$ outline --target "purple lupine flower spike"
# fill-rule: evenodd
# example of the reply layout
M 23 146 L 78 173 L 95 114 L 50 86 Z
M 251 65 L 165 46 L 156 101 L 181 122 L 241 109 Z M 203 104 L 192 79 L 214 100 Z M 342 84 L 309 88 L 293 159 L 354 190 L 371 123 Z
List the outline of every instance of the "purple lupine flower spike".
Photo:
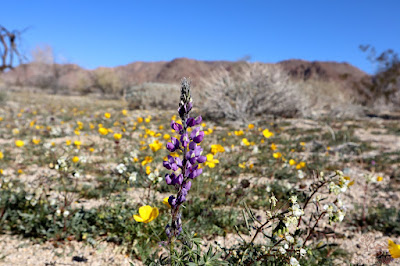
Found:
M 199 127 L 193 130 L 190 136 L 187 131 L 187 127 L 193 127 L 199 125 L 202 121 L 202 117 L 190 117 L 189 114 L 193 107 L 190 91 L 190 83 L 184 78 L 181 85 L 181 93 L 178 111 L 182 125 L 174 121 L 171 122 L 171 128 L 177 132 L 180 136 L 179 140 L 173 137 L 166 146 L 169 151 L 173 152 L 177 150 L 181 150 L 183 154 L 183 159 L 169 155 L 167 160 L 163 162 L 164 167 L 172 172 L 165 176 L 166 183 L 175 187 L 178 191 L 176 196 L 170 196 L 168 200 L 171 207 L 172 221 L 166 228 L 166 232 L 170 242 L 173 241 L 172 238 L 178 236 L 182 230 L 181 214 L 179 208 L 185 201 L 192 184 L 190 180 L 196 178 L 202 173 L 202 169 L 198 165 L 206 161 L 206 157 L 201 155 L 203 150 L 200 145 L 204 137 L 204 133 Z M 181 169 L 180 173 L 176 171 Z

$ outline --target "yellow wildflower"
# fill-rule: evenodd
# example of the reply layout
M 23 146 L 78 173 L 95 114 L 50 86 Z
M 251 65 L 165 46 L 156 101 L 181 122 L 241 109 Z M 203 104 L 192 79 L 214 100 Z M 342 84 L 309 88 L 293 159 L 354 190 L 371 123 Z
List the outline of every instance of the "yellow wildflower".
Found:
M 274 134 L 274 133 L 269 131 L 268 129 L 264 129 L 262 132 L 262 134 L 263 134 L 265 138 L 269 138 L 275 135 Z
M 3 159 L 4 157 L 3 151 L 2 153 L 0 150 L 0 159 Z
M 211 147 L 211 153 L 214 155 L 219 152 L 225 152 L 225 150 L 223 146 L 219 144 L 212 144 Z
M 163 145 L 160 141 L 156 140 L 154 140 L 154 142 L 150 144 L 149 145 L 150 149 L 154 152 L 156 152 L 161 149 Z
M 172 137 L 168 134 L 164 134 L 163 138 L 166 140 L 168 140 Z
M 108 119 L 111 117 L 111 114 L 107 112 L 105 114 L 104 112 L 104 117 Z
M 80 160 L 78 156 L 74 156 L 72 159 L 72 162 L 76 163 L 80 161 L 78 160 Z
M 120 140 L 122 138 L 122 134 L 118 133 L 115 133 L 113 136 L 116 141 Z
M 302 161 L 296 165 L 296 169 L 299 170 L 305 167 L 306 165 L 306 163 Z
M 244 161 L 243 163 L 239 163 L 238 166 L 243 169 L 247 168 L 246 167 L 246 163 Z
M 151 172 L 151 167 L 150 166 L 146 166 L 146 170 L 145 170 L 147 175 L 149 175 Z
M 237 131 L 234 131 L 234 133 L 236 136 L 240 136 L 244 134 L 245 133 L 241 130 Z
M 104 128 L 105 127 L 100 127 L 98 130 L 101 135 L 107 135 L 108 133 L 108 129 Z
M 250 143 L 247 138 L 243 138 L 242 140 L 242 144 L 246 146 L 249 146 L 250 144 Z
M 400 258 L 400 245 L 398 245 L 391 240 L 389 238 L 388 243 L 388 248 L 390 253 L 393 258 Z
M 89 147 L 89 151 L 93 153 L 95 150 L 92 146 L 90 149 Z
M 159 212 L 158 208 L 149 206 L 150 205 L 146 205 L 139 208 L 139 215 L 133 215 L 135 221 L 139 222 L 148 223 L 158 217 L 159 213 Z
M 74 143 L 74 144 L 78 149 L 81 145 L 81 141 L 75 140 Z
M 164 204 L 170 208 L 171 208 L 171 206 L 168 201 L 169 197 L 165 197 L 163 200 L 163 204 Z
M 21 175 L 22 174 L 24 173 L 22 169 L 18 169 L 17 172 L 17 173 Z
M 206 160 L 205 165 L 209 167 L 210 168 L 214 168 L 219 161 L 218 159 L 214 159 L 213 156 L 213 154 L 208 154 L 206 155 L 207 161 Z
M 375 179 L 379 182 L 380 182 L 384 179 L 383 178 L 382 176 L 377 176 L 377 179 Z
M 120 112 L 125 116 L 128 114 L 128 111 L 124 109 Z
M 289 161 L 289 165 L 292 166 L 296 164 L 296 161 L 294 159 L 290 159 Z
M 141 164 L 143 165 L 141 166 L 145 166 L 147 164 L 152 162 L 153 161 L 153 157 L 149 156 L 146 156 L 144 160 L 143 160 Z
M 19 129 L 18 128 L 14 128 L 12 131 L 13 135 L 18 135 L 19 133 Z
M 271 143 L 270 147 L 272 151 L 274 151 L 278 148 L 277 147 L 275 143 Z
M 273 157 L 276 159 L 278 159 L 282 157 L 282 154 L 279 152 L 275 152 L 277 153 L 273 153 Z
M 71 140 L 66 140 L 66 144 L 67 146 L 71 145 L 72 141 L 71 143 Z
M 24 146 L 24 141 L 20 140 L 16 140 L 15 143 L 15 144 L 17 147 L 21 147 Z
M 145 117 L 145 122 L 148 123 L 151 121 L 151 117 L 147 117 L 146 119 Z
M 39 139 L 33 138 L 32 140 L 32 144 L 33 142 L 36 146 L 37 145 L 42 141 Z
M 142 123 L 144 119 L 142 117 L 138 117 L 137 120 L 138 123 Z
M 250 129 L 254 129 L 255 125 L 254 127 L 254 124 L 249 124 L 248 127 Z

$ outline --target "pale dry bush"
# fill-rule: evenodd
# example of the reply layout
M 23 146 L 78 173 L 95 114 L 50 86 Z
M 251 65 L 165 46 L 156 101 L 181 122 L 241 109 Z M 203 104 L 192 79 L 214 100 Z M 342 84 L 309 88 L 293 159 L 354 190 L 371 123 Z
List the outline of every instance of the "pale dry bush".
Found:
M 203 80 L 201 85 L 202 89 L 200 94 L 203 103 L 202 112 L 207 117 L 215 119 L 221 119 L 245 122 L 253 120 L 257 117 L 267 115 L 291 117 L 304 115 L 310 104 L 307 97 L 302 92 L 295 82 L 290 81 L 289 77 L 279 66 L 254 63 L 243 63 L 237 65 L 237 69 L 229 71 L 222 69 L 214 73 L 207 80 Z
M 305 81 L 298 81 L 297 85 L 302 93 L 308 98 L 308 107 L 303 109 L 303 115 L 316 118 L 321 117 L 349 118 L 363 116 L 364 110 L 361 105 L 357 104 L 356 101 L 355 96 L 350 93 L 348 88 L 343 87 L 343 84 L 331 81 L 311 80 Z
M 176 99 L 179 99 L 180 92 L 179 89 L 179 85 L 175 84 L 153 83 L 142 83 L 144 84 L 130 86 L 126 91 L 125 95 L 125 99 L 128 103 L 130 109 L 150 109 L 154 108 L 159 109 L 177 109 Z

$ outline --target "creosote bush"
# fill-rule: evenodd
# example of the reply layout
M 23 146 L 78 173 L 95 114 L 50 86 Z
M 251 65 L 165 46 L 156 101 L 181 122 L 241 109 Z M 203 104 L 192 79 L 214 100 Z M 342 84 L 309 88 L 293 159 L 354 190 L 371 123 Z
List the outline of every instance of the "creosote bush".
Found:
M 235 70 L 230 72 L 223 69 L 215 73 L 208 79 L 203 81 L 203 90 L 201 94 L 203 101 L 202 111 L 205 117 L 229 120 L 238 120 L 244 122 L 251 120 L 258 116 L 273 115 L 287 117 L 302 115 L 304 110 L 308 105 L 307 98 L 303 96 L 297 85 L 291 82 L 287 74 L 277 66 L 271 65 L 264 65 L 256 63 L 252 64 L 248 63 L 238 63 Z

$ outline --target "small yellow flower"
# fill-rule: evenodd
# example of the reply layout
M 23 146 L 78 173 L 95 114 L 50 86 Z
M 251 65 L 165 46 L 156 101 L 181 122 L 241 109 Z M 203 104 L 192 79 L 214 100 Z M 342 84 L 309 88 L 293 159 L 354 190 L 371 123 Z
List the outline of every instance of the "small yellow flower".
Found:
M 4 174 L 4 170 L 2 169 L 0 169 L 0 174 L 3 175 Z
M 278 148 L 277 147 L 275 143 L 271 143 L 270 147 L 272 151 L 274 151 Z
M 101 135 L 107 135 L 108 133 L 108 129 L 104 128 L 105 127 L 100 127 L 98 130 Z
M 116 141 L 120 140 L 122 138 L 122 134 L 118 133 L 115 133 L 113 136 Z
M 160 141 L 156 140 L 154 140 L 154 142 L 150 144 L 149 145 L 150 149 L 154 152 L 156 152 L 162 148 L 163 146 L 163 145 Z
M 307 144 L 304 142 L 300 142 L 301 147 L 302 146 L 305 146 Z
M 105 114 L 104 112 L 104 117 L 108 119 L 111 117 L 111 114 L 107 112 Z
M 120 112 L 125 116 L 128 114 L 128 111 L 124 109 Z
M 144 119 L 142 117 L 138 117 L 137 120 L 138 123 L 142 123 Z
M 277 153 L 273 153 L 273 157 L 276 159 L 278 159 L 282 157 L 282 154 L 279 152 L 275 152 Z
M 296 164 L 296 161 L 294 159 L 290 159 L 289 161 L 289 165 L 292 166 Z
M 274 133 L 269 131 L 268 129 L 264 129 L 262 132 L 262 134 L 263 134 L 265 138 L 269 138 L 274 136 Z
M 24 146 L 24 141 L 20 140 L 16 140 L 15 143 L 15 144 L 17 147 L 21 147 Z
M 147 117 L 146 119 L 145 117 L 145 122 L 148 123 L 151 121 L 151 117 Z
M 165 197 L 163 200 L 163 204 L 164 204 L 170 208 L 171 208 L 171 206 L 168 201 L 169 197 Z
M 72 141 L 70 140 L 66 140 L 66 144 L 67 146 L 71 145 Z
M 234 133 L 236 136 L 240 136 L 244 134 L 245 133 L 241 130 L 237 131 L 234 131 Z
M 36 146 L 37 145 L 42 141 L 39 139 L 33 138 L 32 140 L 32 144 L 33 142 Z
M 242 144 L 246 146 L 249 146 L 250 144 L 250 143 L 247 138 L 243 138 L 242 140 Z
M 12 131 L 13 135 L 18 135 L 20 131 L 19 130 L 18 128 L 14 128 Z
M 18 169 L 17 172 L 19 175 L 23 174 L 24 173 L 22 169 Z
M 95 150 L 92 146 L 90 149 L 89 147 L 89 151 L 93 153 Z
M 223 146 L 219 144 L 212 144 L 211 147 L 211 153 L 214 155 L 219 152 L 221 153 L 226 151 L 225 150 Z
M 81 145 L 81 141 L 75 140 L 74 143 L 74 144 L 78 149 Z
M 168 134 L 164 134 L 163 138 L 166 140 L 168 140 L 172 137 Z
M 254 124 L 249 124 L 248 127 L 250 129 L 254 129 L 255 125 L 254 127 Z
M 383 177 L 382 176 L 378 176 L 377 178 L 377 182 L 381 182 L 383 179 Z
M 74 131 L 75 135 L 79 136 L 81 133 L 79 130 L 76 130 Z
M 149 175 L 151 172 L 151 167 L 150 166 L 146 166 L 146 170 L 145 170 L 147 175 Z
M 389 238 L 388 243 L 388 248 L 390 253 L 393 258 L 400 258 L 400 245 L 398 245 L 391 240 Z
M 78 160 L 80 160 L 78 156 L 74 156 L 72 159 L 72 162 L 76 163 L 80 161 Z
M 238 166 L 243 169 L 247 168 L 246 167 L 246 163 L 244 161 L 243 163 L 239 163 Z
M 219 161 L 218 159 L 214 159 L 213 156 L 213 154 L 208 154 L 206 155 L 207 161 L 206 160 L 205 165 L 209 167 L 210 168 L 214 168 L 216 165 L 217 163 L 218 165 Z
M 141 166 L 145 166 L 147 164 L 152 162 L 153 160 L 154 159 L 150 156 L 146 156 L 144 160 L 143 160 L 141 164 L 143 165 Z
M 159 212 L 158 208 L 149 206 L 150 205 L 146 205 L 139 208 L 139 215 L 133 215 L 133 218 L 138 222 L 148 223 L 158 217 L 159 213 Z
M 296 169 L 299 170 L 305 167 L 306 165 L 306 163 L 302 161 L 296 165 Z
M 3 151 L 2 153 L 0 150 L 0 159 L 3 159 L 4 157 Z

